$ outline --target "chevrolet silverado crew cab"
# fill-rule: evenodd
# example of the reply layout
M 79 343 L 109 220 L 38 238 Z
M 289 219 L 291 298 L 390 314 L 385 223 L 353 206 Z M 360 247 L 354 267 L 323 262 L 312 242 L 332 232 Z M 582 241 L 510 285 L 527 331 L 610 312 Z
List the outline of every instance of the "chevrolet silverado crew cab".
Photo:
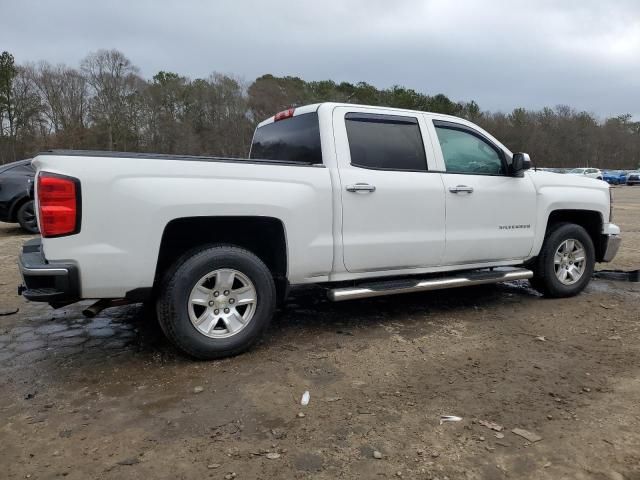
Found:
M 288 109 L 258 124 L 247 159 L 82 151 L 49 151 L 32 160 L 37 171 L 35 194 L 41 238 L 25 243 L 19 262 L 23 279 L 22 294 L 28 299 L 60 307 L 82 299 L 99 299 L 96 309 L 118 302 L 145 302 L 155 306 L 163 332 L 179 349 L 197 358 L 215 358 L 239 353 L 253 344 L 267 328 L 277 304 L 284 300 L 290 287 L 319 283 L 333 301 L 523 279 L 550 298 L 577 295 L 589 282 L 596 262 L 611 261 L 620 244 L 620 229 L 611 222 L 611 199 L 608 184 L 596 179 L 534 171 L 526 154 L 512 153 L 492 135 L 466 120 L 446 115 L 371 106 L 326 103 Z

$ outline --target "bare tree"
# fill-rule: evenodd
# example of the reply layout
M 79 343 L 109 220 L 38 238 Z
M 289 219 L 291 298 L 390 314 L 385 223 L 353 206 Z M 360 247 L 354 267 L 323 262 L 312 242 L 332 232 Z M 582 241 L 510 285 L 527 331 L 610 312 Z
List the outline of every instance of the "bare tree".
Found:
M 116 50 L 100 50 L 88 55 L 81 63 L 81 69 L 91 89 L 92 97 L 90 113 L 95 123 L 106 125 L 107 134 L 107 148 L 112 151 L 117 142 L 125 142 L 128 133 L 125 118 L 127 99 L 136 93 L 136 87 L 139 81 L 138 70 L 125 55 Z
M 88 107 L 88 98 L 87 83 L 85 77 L 78 71 L 63 65 L 52 66 L 43 61 L 34 72 L 34 80 L 43 101 L 44 113 L 50 123 L 52 130 L 56 133 L 72 131 L 76 132 L 86 126 Z

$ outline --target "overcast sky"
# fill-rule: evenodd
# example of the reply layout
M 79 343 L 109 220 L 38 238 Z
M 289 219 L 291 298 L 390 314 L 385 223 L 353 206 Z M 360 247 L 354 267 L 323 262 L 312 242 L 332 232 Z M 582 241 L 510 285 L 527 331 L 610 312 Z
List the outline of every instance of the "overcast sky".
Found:
M 476 100 L 483 109 L 508 111 L 517 106 L 535 108 L 565 104 L 605 117 L 629 112 L 640 119 L 640 0 L 494 0 L 207 0 L 0 0 L 0 50 L 9 50 L 19 63 L 44 60 L 76 66 L 87 53 L 101 48 L 116 48 L 125 53 L 147 78 L 164 69 L 192 77 L 206 76 L 213 71 L 235 75 L 249 81 L 264 73 L 299 76 L 306 80 L 365 81 L 382 88 L 400 84 L 428 94 L 443 93 L 456 100 Z

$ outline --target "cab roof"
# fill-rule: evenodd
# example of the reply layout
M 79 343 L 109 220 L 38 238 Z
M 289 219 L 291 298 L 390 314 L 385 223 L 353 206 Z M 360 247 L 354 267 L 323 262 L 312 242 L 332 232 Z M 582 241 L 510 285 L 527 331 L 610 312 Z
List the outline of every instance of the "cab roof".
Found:
M 374 105 L 355 104 L 351 103 L 329 102 L 322 102 L 296 107 L 292 107 L 289 109 L 275 114 L 259 123 L 257 127 L 259 127 L 275 122 L 277 116 L 282 115 L 282 118 L 288 118 L 294 116 L 315 112 L 322 106 L 335 107 L 347 107 L 370 108 L 382 109 L 391 112 L 418 113 L 436 115 L 442 118 L 448 118 L 460 120 L 465 120 L 451 115 L 432 112 L 416 110 L 405 109 L 393 107 Z M 291 110 L 292 114 L 285 114 Z

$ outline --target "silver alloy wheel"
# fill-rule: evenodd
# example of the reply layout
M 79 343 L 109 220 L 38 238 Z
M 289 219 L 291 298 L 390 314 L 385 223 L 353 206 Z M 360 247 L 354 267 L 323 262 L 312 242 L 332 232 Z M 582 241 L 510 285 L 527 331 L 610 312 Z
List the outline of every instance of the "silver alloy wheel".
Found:
M 554 256 L 554 267 L 556 276 L 561 283 L 565 285 L 573 285 L 581 279 L 586 269 L 586 252 L 581 242 L 575 239 L 568 239 L 560 244 Z
M 257 304 L 257 292 L 254 285 L 248 277 L 239 271 L 226 268 L 212 271 L 201 278 L 192 289 L 188 301 L 188 310 L 190 319 L 195 328 L 201 333 L 211 338 L 227 338 L 237 334 L 248 325 L 255 313 Z

